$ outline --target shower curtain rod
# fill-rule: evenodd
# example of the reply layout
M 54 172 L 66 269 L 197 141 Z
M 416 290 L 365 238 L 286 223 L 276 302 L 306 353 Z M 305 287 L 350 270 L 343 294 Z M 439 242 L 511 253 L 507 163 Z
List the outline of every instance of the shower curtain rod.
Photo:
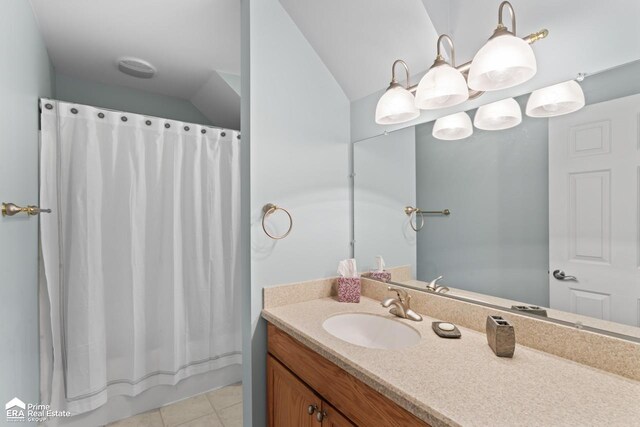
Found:
M 220 127 L 216 126 L 190 122 L 185 122 L 181 120 L 166 118 L 168 117 L 161 117 L 153 115 L 137 113 L 129 111 L 119 110 L 103 107 L 74 102 L 64 101 L 55 99 L 38 97 L 38 107 L 41 114 L 42 112 L 41 101 L 46 100 L 64 102 L 71 104 L 83 105 L 84 106 L 103 110 L 112 112 L 139 115 L 152 118 L 164 120 L 171 120 L 181 122 L 188 123 L 213 129 L 225 130 L 230 131 L 235 131 L 240 133 L 240 130 Z

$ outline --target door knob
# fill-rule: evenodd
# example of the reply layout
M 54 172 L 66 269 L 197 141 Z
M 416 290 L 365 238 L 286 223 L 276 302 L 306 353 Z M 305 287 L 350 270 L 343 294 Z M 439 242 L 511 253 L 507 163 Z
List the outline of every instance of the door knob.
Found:
M 13 203 L 6 203 L 2 202 L 2 216 L 13 216 L 17 214 L 22 212 L 26 213 L 31 216 L 37 215 L 40 213 L 51 213 L 51 209 L 42 209 L 37 206 L 31 205 L 25 207 L 21 207 Z
M 327 413 L 324 409 L 323 411 L 318 411 L 316 415 L 316 418 L 318 422 L 322 422 L 324 419 L 328 417 Z
M 317 405 L 316 405 L 310 404 L 312 405 L 309 405 L 307 410 L 309 415 L 311 415 L 318 409 Z
M 560 270 L 555 270 L 553 273 L 554 278 L 555 278 L 558 280 L 566 280 L 577 281 L 577 278 L 574 276 L 569 276 L 565 275 L 564 271 Z

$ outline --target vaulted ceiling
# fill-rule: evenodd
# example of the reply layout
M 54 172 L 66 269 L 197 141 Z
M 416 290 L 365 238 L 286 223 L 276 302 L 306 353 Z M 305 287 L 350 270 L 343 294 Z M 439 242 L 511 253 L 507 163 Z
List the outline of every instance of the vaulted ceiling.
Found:
M 280 2 L 313 47 L 338 82 L 349 99 L 354 100 L 365 96 L 383 87 L 389 83 L 391 75 L 391 66 L 395 59 L 402 58 L 410 65 L 412 73 L 427 69 L 434 60 L 436 32 L 426 9 L 420 0 L 391 1 L 387 0 L 325 0 L 321 1 L 307 0 L 280 0 Z
M 139 89 L 189 100 L 217 125 L 239 128 L 240 98 L 236 82 L 240 73 L 240 0 L 30 0 L 54 67 L 59 73 L 87 80 Z M 117 59 L 124 56 L 138 57 L 151 63 L 157 68 L 157 75 L 150 79 L 138 79 L 118 72 Z
M 83 79 L 135 88 L 189 100 L 208 117 L 222 126 L 239 127 L 240 113 L 240 0 L 30 0 L 54 66 L 58 72 Z M 414 84 L 435 58 L 437 34 L 448 33 L 454 38 L 458 63 L 469 61 L 490 35 L 496 24 L 499 0 L 279 0 L 349 98 L 354 101 L 385 88 L 389 81 L 393 60 L 401 58 L 409 64 Z M 536 84 L 543 85 L 573 77 L 578 72 L 594 72 L 640 58 L 640 28 L 635 21 L 640 14 L 640 2 L 588 0 L 573 2 L 512 0 L 517 14 L 518 33 L 522 36 L 545 27 L 551 31 L 548 39 L 535 45 L 539 71 L 535 81 L 518 89 L 531 90 Z M 157 67 L 157 76 L 148 80 L 137 79 L 118 72 L 116 61 L 123 56 L 141 57 Z

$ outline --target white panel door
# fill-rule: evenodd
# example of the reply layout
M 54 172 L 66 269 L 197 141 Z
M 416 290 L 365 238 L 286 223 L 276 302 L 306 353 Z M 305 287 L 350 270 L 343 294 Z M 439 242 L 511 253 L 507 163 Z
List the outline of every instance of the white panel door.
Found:
M 576 113 L 549 119 L 550 267 L 549 283 L 551 308 L 632 325 L 640 326 L 640 218 L 639 214 L 640 168 L 640 94 L 591 105 Z M 575 276 L 575 280 L 559 279 L 552 273 L 558 269 L 567 276 Z

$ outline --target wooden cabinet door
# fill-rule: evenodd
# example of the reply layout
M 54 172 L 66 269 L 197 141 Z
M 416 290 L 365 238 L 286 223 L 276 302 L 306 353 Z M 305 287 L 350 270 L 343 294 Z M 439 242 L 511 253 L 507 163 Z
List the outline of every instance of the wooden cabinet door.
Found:
M 322 401 L 315 393 L 270 355 L 267 355 L 267 388 L 268 410 L 268 427 L 320 427 L 316 417 L 318 412 L 322 407 Z M 317 409 L 310 415 L 309 410 L 310 406 Z
M 322 405 L 323 415 L 322 423 L 321 427 L 355 427 L 355 425 L 334 408 L 326 402 L 323 401 Z

